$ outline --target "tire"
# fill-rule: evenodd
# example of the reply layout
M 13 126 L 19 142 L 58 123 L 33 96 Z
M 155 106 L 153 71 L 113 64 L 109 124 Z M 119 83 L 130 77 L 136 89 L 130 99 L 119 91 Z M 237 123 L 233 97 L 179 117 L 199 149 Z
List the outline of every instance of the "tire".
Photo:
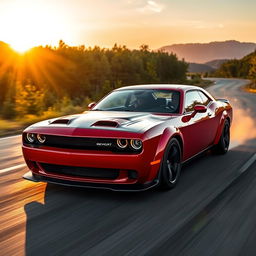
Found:
M 160 174 L 160 187 L 165 190 L 168 190 L 174 188 L 178 181 L 180 175 L 181 167 L 181 148 L 179 143 L 177 139 L 173 138 L 169 142 L 164 153 L 164 154 L 161 165 Z
M 224 124 L 221 136 L 219 141 L 217 145 L 215 146 L 214 151 L 217 154 L 226 154 L 228 151 L 229 146 L 230 142 L 230 125 L 228 120 L 226 119 L 224 123 Z

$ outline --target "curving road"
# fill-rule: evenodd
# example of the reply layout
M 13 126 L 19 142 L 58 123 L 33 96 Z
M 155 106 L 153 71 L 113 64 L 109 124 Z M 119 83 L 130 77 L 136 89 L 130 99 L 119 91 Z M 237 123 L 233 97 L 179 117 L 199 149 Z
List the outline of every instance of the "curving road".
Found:
M 232 131 L 232 138 L 231 149 L 226 156 L 215 156 L 208 153 L 184 166 L 179 184 L 173 191 L 163 192 L 155 190 L 138 193 L 122 193 L 73 188 L 26 181 L 21 178 L 26 171 L 20 149 L 20 136 L 9 137 L 0 139 L 0 217 L 0 254 L 5 256 L 12 255 L 149 255 L 256 255 L 256 249 L 256 135 L 256 94 L 249 94 L 240 89 L 246 84 L 247 80 L 223 79 L 213 79 L 217 82 L 208 89 L 214 96 L 229 99 L 234 107 L 235 116 Z

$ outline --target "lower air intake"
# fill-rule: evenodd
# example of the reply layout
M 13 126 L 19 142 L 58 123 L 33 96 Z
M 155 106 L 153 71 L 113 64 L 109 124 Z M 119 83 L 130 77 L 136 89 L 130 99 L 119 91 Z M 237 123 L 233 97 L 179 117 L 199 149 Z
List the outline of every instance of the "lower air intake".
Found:
M 55 174 L 71 176 L 78 177 L 86 178 L 107 179 L 112 180 L 118 178 L 119 174 L 119 170 L 117 169 L 100 168 L 82 167 L 72 166 L 56 165 L 52 164 L 40 163 L 40 165 L 44 170 L 45 172 Z

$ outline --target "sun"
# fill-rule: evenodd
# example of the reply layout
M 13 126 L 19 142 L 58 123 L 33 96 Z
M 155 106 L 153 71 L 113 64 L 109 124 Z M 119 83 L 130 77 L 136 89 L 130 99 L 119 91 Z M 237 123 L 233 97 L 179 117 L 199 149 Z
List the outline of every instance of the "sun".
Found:
M 24 42 L 15 42 L 9 45 L 16 51 L 16 52 L 21 53 L 21 54 L 26 52 L 31 49 L 31 48 L 35 46 L 36 45 L 32 45 L 30 42 L 26 42 L 22 41 Z
M 33 47 L 40 45 L 56 45 L 61 38 L 68 42 L 70 38 L 68 27 L 67 20 L 63 13 L 55 7 L 53 5 L 49 6 L 41 1 L 36 1 L 28 0 L 30 1 L 23 0 L 25 1 L 16 1 L 11 3 L 0 11 L 0 24 L 6 24 L 5 26 L 1 26 L 0 29 L 1 40 L 6 42 L 15 50 L 21 53 L 26 51 Z

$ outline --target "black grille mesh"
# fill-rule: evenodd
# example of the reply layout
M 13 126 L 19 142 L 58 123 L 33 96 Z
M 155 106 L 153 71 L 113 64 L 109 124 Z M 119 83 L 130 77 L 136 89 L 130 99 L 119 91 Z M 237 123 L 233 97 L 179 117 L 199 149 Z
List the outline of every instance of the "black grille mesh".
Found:
M 116 144 L 116 140 L 114 139 L 95 138 L 77 137 L 56 136 L 52 135 L 46 135 L 46 140 L 44 144 L 42 145 L 47 146 L 61 148 L 79 149 L 98 150 L 102 150 L 113 151 L 117 150 Z

